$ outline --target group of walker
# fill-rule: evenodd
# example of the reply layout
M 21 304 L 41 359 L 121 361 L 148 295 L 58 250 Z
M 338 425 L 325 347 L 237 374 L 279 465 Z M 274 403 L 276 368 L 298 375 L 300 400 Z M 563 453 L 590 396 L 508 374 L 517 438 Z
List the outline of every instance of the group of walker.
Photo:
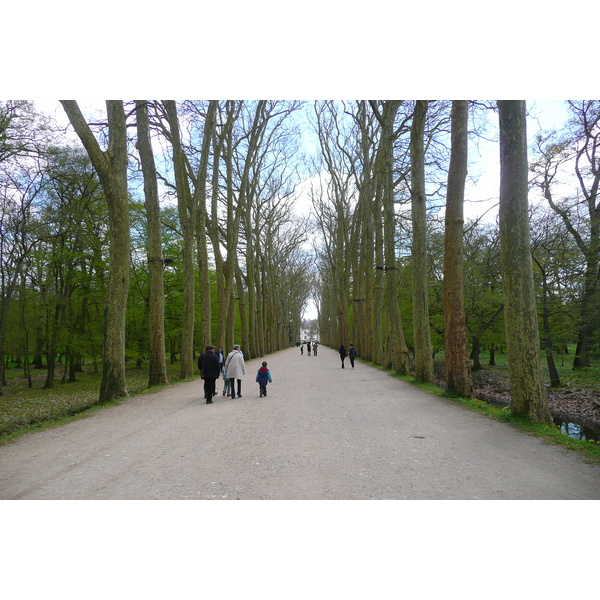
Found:
M 348 352 L 345 347 L 342 343 L 339 349 L 339 353 L 341 361 L 341 368 L 344 369 L 345 367 L 344 362 L 347 355 L 349 357 L 352 369 L 354 369 L 355 360 L 356 356 L 356 352 L 353 344 L 349 344 Z
M 314 356 L 317 356 L 318 349 L 319 343 L 317 340 L 309 340 L 306 344 L 308 355 L 309 356 L 311 356 L 311 351 L 314 351 Z M 304 348 L 305 344 L 303 342 L 300 347 L 301 355 L 305 354 L 304 353 Z
M 213 404 L 213 397 L 217 395 L 216 386 L 216 380 L 221 376 L 225 384 L 222 395 L 236 399 L 236 381 L 237 383 L 237 397 L 242 398 L 241 387 L 246 371 L 244 357 L 240 345 L 236 344 L 225 359 L 222 349 L 211 345 L 207 346 L 205 352 L 198 359 L 198 365 L 204 384 L 204 394 L 207 404 Z M 257 370 L 256 381 L 259 385 L 260 397 L 267 396 L 267 384 L 273 380 L 266 361 L 263 361 L 261 368 Z

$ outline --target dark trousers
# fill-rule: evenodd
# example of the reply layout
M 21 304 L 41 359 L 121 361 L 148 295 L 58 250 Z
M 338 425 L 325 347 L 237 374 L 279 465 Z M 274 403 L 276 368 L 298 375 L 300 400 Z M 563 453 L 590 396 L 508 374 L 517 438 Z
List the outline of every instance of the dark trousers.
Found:
M 345 358 L 345 356 L 341 356 L 342 369 L 343 368 L 345 368 L 344 364 Z
M 350 356 L 351 367 L 354 368 L 354 359 L 355 361 L 354 357 Z
M 266 384 L 265 386 L 259 384 L 260 392 L 261 395 L 266 396 L 267 396 L 267 388 Z
M 229 379 L 230 390 L 232 399 L 233 398 L 235 398 L 235 379 Z M 239 379 L 237 379 L 237 393 L 238 397 L 241 397 L 241 384 L 243 382 Z
M 215 392 L 216 386 L 216 378 L 204 378 L 204 393 L 206 401 L 212 401 Z

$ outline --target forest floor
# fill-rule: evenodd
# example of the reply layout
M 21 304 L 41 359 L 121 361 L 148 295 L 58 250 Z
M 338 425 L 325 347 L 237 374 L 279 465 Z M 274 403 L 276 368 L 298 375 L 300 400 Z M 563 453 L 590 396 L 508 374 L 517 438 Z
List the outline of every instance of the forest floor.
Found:
M 595 385 L 585 386 L 578 382 L 563 378 L 563 385 L 559 388 L 551 388 L 547 386 L 547 393 L 548 403 L 552 416 L 557 420 L 574 423 L 590 429 L 600 435 L 600 381 Z M 485 368 L 472 373 L 475 397 L 491 404 L 509 406 L 511 399 L 507 369 Z M 443 363 L 436 363 L 436 384 L 441 387 L 445 387 Z

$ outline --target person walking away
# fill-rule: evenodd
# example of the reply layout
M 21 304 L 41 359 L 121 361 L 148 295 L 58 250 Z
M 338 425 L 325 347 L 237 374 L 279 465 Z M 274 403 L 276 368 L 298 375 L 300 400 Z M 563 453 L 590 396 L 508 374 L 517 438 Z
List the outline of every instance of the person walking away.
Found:
M 223 352 L 222 348 L 218 347 L 217 349 L 216 347 L 215 353 L 217 356 L 219 360 L 220 376 L 221 376 L 223 368 L 224 359 Z M 215 381 L 215 395 L 217 395 L 218 390 Z
M 308 356 L 311 356 L 311 341 L 308 341 L 307 346 Z
M 319 342 L 318 341 L 314 341 L 313 344 L 313 355 L 316 356 L 317 356 L 317 351 L 319 344 Z
M 225 369 L 224 362 L 221 366 L 221 372 L 224 384 L 223 391 L 223 396 L 230 396 L 231 394 L 230 389 L 229 380 L 227 377 L 227 373 Z
M 272 377 L 270 371 L 267 367 L 267 361 L 262 361 L 262 367 L 257 371 L 256 380 L 259 384 L 260 393 L 260 397 L 267 397 L 267 386 L 269 382 L 272 382 Z
M 229 354 L 225 362 L 225 368 L 229 382 L 231 395 L 232 399 L 236 397 L 235 392 L 235 382 L 237 379 L 237 394 L 240 399 L 242 397 L 241 390 L 241 383 L 244 378 L 245 372 L 245 362 L 239 345 L 235 344 L 233 349 Z
M 352 343 L 349 346 L 349 351 L 348 353 L 352 369 L 354 369 L 354 363 L 356 356 L 356 352 L 354 347 Z
M 340 355 L 342 368 L 345 368 L 344 363 L 344 361 L 346 357 L 346 349 L 344 345 L 342 344 L 341 344 L 339 349 L 339 353 Z
M 301 351 L 301 355 L 305 354 L 304 353 L 304 344 L 302 344 L 300 349 Z
M 215 352 L 215 347 L 211 345 L 206 347 L 205 353 L 198 358 L 198 368 L 200 369 L 201 375 L 204 381 L 204 394 L 207 404 L 213 403 L 213 396 L 215 395 L 216 381 L 220 374 L 219 358 Z

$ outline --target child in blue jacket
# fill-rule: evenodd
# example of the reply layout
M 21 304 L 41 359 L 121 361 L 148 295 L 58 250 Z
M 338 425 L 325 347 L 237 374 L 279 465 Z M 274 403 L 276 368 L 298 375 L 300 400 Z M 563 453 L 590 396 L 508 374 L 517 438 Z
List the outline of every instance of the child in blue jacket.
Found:
M 267 396 L 267 384 L 272 381 L 271 373 L 267 367 L 267 361 L 262 361 L 262 367 L 257 371 L 256 380 L 259 384 L 260 390 L 260 397 Z

